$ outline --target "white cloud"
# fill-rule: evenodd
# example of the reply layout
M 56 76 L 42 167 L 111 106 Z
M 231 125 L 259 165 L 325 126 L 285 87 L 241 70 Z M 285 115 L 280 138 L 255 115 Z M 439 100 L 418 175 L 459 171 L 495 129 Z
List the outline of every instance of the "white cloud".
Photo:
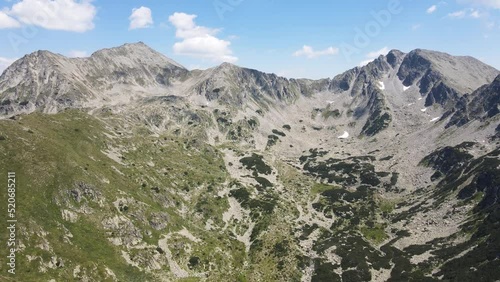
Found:
M 197 16 L 177 12 L 172 15 L 169 18 L 170 23 L 176 28 L 176 37 L 183 40 L 175 43 L 173 47 L 174 53 L 184 55 L 201 58 L 208 59 L 214 62 L 235 62 L 239 59 L 232 55 L 232 51 L 230 48 L 231 42 L 217 38 L 216 36 L 220 31 L 220 29 L 215 29 L 197 25 L 194 20 Z
M 130 24 L 129 29 L 131 30 L 151 27 L 153 25 L 153 21 L 151 9 L 147 7 L 142 6 L 139 8 L 134 8 L 130 17 L 129 16 Z
M 426 11 L 427 14 L 431 14 L 435 12 L 437 10 L 437 6 L 435 5 L 433 5 L 429 7 Z
M 448 17 L 456 19 L 460 19 L 465 17 L 466 13 L 465 10 L 459 10 L 461 11 L 456 11 L 448 14 Z
M 477 19 L 482 18 L 487 14 L 482 13 L 478 10 L 472 9 L 465 9 L 463 10 L 457 11 L 448 14 L 448 17 L 454 19 L 459 19 L 468 18 Z
M 476 18 L 476 19 L 481 17 L 483 15 L 477 10 L 473 10 L 470 14 L 470 15 L 472 18 Z
M 76 50 L 72 50 L 68 52 L 68 56 L 74 58 L 79 58 L 88 57 L 88 53 L 86 51 Z
M 359 67 L 364 66 L 371 62 L 381 55 L 387 55 L 389 52 L 390 51 L 388 47 L 384 47 L 379 50 L 374 51 L 370 52 L 364 56 L 368 59 L 366 59 L 359 63 Z
M 232 53 L 229 47 L 231 42 L 222 40 L 210 35 L 205 35 L 207 36 L 196 37 L 184 39 L 183 41 L 175 43 L 173 47 L 174 53 L 184 55 L 209 59 L 215 62 L 236 62 L 237 58 L 231 55 Z
M 464 4 L 470 4 L 478 6 L 484 6 L 490 8 L 496 9 L 500 9 L 500 0 L 458 0 L 459 3 Z
M 83 32 L 94 29 L 94 25 L 93 21 L 97 12 L 96 7 L 91 4 L 92 0 L 84 0 L 80 1 L 72 0 L 23 0 L 13 5 L 7 13 L 22 23 L 26 24 L 39 26 L 46 29 L 59 30 L 78 32 Z
M 375 58 L 381 55 L 386 55 L 390 51 L 388 47 L 383 47 L 382 49 L 370 52 L 365 56 L 372 58 Z
M 21 26 L 19 22 L 2 11 L 0 11 L 0 29 L 11 28 L 16 28 Z
M 18 59 L 16 59 L 0 57 L 0 74 L 15 61 Z
M 179 38 L 189 38 L 202 37 L 208 35 L 215 36 L 221 29 L 215 29 L 196 25 L 194 20 L 198 15 L 191 15 L 183 13 L 175 13 L 169 17 L 169 21 L 173 24 L 176 29 L 176 36 Z
M 305 56 L 308 58 L 314 58 L 322 56 L 334 55 L 338 54 L 339 50 L 338 48 L 330 47 L 327 48 L 323 50 L 315 51 L 311 46 L 305 45 L 300 49 L 293 53 L 293 56 L 299 57 L 300 56 Z
M 371 59 L 367 59 L 360 62 L 358 66 L 361 67 L 362 67 L 368 64 L 374 60 L 374 58 L 369 58 Z
M 415 24 L 413 25 L 412 25 L 411 29 L 414 31 L 419 29 L 423 26 L 420 24 Z

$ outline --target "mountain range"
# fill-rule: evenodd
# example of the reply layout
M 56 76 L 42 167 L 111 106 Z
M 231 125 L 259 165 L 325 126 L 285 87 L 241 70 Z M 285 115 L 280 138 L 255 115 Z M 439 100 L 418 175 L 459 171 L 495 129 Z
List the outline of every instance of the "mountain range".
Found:
M 189 70 L 141 42 L 98 51 L 86 58 L 71 58 L 41 50 L 17 60 L 0 75 L 0 166 L 3 171 L 15 171 L 19 182 L 17 193 L 19 219 L 17 280 L 27 281 L 226 281 L 494 281 L 500 279 L 500 155 L 500 71 L 474 58 L 418 49 L 405 53 L 395 49 L 369 63 L 324 80 L 290 79 L 227 63 L 205 70 Z M 1 273 L 1 279 L 13 279 Z

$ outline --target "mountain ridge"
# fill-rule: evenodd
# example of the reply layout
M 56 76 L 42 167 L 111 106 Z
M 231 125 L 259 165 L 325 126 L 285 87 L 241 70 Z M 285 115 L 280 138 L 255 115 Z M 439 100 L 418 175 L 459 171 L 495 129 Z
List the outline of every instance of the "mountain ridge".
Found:
M 193 102 L 203 104 L 215 100 L 241 109 L 248 99 L 255 109 L 261 106 L 265 110 L 283 102 L 288 105 L 303 96 L 308 97 L 324 92 L 339 93 L 349 92 L 353 100 L 346 102 L 356 118 L 366 119 L 364 126 L 356 130 L 363 134 L 374 135 L 389 126 L 394 120 L 391 104 L 398 108 L 411 99 L 399 97 L 405 89 L 414 85 L 418 87 L 420 96 L 425 98 L 425 108 L 437 103 L 447 112 L 466 91 L 473 90 L 489 82 L 500 71 L 469 57 L 454 57 L 446 53 L 417 49 L 407 53 L 394 49 L 362 67 L 356 67 L 334 77 L 320 80 L 300 79 L 290 79 L 227 63 L 202 71 L 189 71 L 174 61 L 155 51 L 141 42 L 96 51 L 90 57 L 73 59 L 46 51 L 35 52 L 17 61 L 0 76 L 0 110 L 5 116 L 21 112 L 29 113 L 33 111 L 56 112 L 65 108 L 96 108 L 120 104 L 125 105 L 142 97 L 167 95 L 190 96 Z M 454 66 L 462 66 L 471 62 L 470 69 L 463 72 L 464 82 L 454 76 Z M 392 91 L 379 89 L 383 79 L 395 87 Z M 39 70 L 35 73 L 23 71 L 23 64 Z M 478 79 L 474 72 L 482 73 Z M 50 75 L 55 75 L 57 79 L 51 80 Z M 47 62 L 41 65 L 37 62 Z
M 58 53 L 54 53 L 48 50 L 39 50 L 25 55 L 21 58 L 15 61 L 15 62 L 23 59 L 28 56 L 41 53 L 51 54 L 50 55 L 68 59 L 86 59 L 97 56 L 103 53 L 115 51 L 119 51 L 123 52 L 129 50 L 137 51 L 143 49 L 165 58 L 173 65 L 186 69 L 181 64 L 162 54 L 153 49 L 141 41 L 134 43 L 125 43 L 119 46 L 100 49 L 94 52 L 90 56 L 80 57 L 68 57 Z M 443 52 L 426 49 L 418 48 L 405 53 L 397 49 L 392 49 L 386 54 L 380 56 L 369 63 L 375 61 L 381 57 L 387 57 L 387 56 L 403 58 L 409 54 L 438 54 L 450 57 L 461 58 L 474 61 L 476 63 L 482 64 L 487 68 L 495 70 L 498 72 L 495 68 L 471 56 L 456 56 Z M 209 69 L 211 69 L 229 66 L 252 70 L 257 70 L 250 68 L 243 67 L 232 63 L 224 62 Z M 304 77 L 300 78 L 286 78 L 297 80 L 303 79 L 310 80 L 315 80 L 334 79 L 328 77 L 317 79 L 311 79 Z M 360 69 L 365 66 L 357 66 L 349 70 L 346 70 L 345 72 L 356 69 Z M 393 56 L 396 52 L 399 56 Z M 10 66 L 3 70 L 7 70 Z M 267 73 L 275 75 L 274 73 Z

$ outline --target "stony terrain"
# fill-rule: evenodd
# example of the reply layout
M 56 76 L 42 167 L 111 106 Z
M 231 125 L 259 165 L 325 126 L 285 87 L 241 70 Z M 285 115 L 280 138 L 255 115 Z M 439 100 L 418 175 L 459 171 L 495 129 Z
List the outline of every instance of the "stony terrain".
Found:
M 42 50 L 19 59 L 0 76 L 0 166 L 3 171 L 16 171 L 18 182 L 19 222 L 18 281 L 463 281 L 494 281 L 500 279 L 500 178 L 499 71 L 471 57 L 458 57 L 427 50 L 414 50 L 407 54 L 394 50 L 363 67 L 358 67 L 327 80 L 288 79 L 225 63 L 212 69 L 190 71 L 139 42 L 97 52 L 88 58 L 71 59 Z M 0 280 L 11 279 L 2 272 Z

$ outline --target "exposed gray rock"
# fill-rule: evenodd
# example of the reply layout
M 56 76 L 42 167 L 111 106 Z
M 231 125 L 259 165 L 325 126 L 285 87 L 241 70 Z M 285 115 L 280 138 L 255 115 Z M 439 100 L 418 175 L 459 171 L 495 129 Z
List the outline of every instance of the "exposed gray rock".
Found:
M 473 120 L 479 120 L 483 121 L 492 118 L 500 113 L 500 75 L 490 84 L 484 85 L 475 91 L 470 95 L 465 95 L 457 102 L 456 106 L 446 113 L 446 115 L 452 115 L 450 120 L 445 127 L 456 126 L 462 126 Z
M 430 106 L 437 103 L 443 106 L 450 106 L 463 94 L 470 93 L 486 83 L 490 83 L 500 73 L 496 69 L 483 63 L 476 59 L 471 57 L 454 56 L 444 53 L 419 49 L 417 49 L 407 54 L 402 62 L 398 72 L 398 76 L 406 87 L 414 84 L 418 85 L 420 89 L 420 93 L 423 97 L 427 96 L 425 105 Z

